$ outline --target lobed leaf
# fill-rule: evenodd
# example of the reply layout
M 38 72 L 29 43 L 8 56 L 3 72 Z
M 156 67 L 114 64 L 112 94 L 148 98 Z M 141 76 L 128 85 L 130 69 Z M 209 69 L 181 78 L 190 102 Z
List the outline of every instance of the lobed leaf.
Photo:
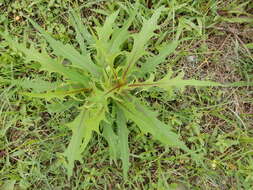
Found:
M 118 103 L 118 106 L 123 110 L 126 117 L 136 123 L 136 124 L 140 129 L 143 132 L 152 134 L 153 137 L 161 142 L 167 146 L 176 147 L 186 151 L 189 152 L 189 150 L 185 144 L 180 140 L 178 135 L 176 133 L 172 132 L 171 127 L 163 123 L 155 117 L 156 115 L 154 112 L 150 111 L 147 107 L 143 105 L 136 99 L 132 97 L 131 96 L 131 101 Z
M 172 87 L 181 88 L 187 86 L 226 86 L 217 82 L 207 81 L 194 80 L 194 79 L 185 80 L 183 79 L 184 73 L 182 72 L 175 77 L 174 78 L 170 77 L 172 76 L 172 72 L 173 71 L 169 72 L 168 73 L 165 77 L 160 80 L 156 81 L 153 81 L 154 78 L 153 77 L 145 82 L 141 83 L 137 83 L 131 84 L 128 86 L 131 87 L 135 88 L 140 87 L 144 89 L 148 89 L 151 87 L 159 87 L 164 89 L 170 91 Z
M 123 111 L 119 108 L 117 110 L 117 119 L 116 121 L 118 129 L 117 132 L 119 137 L 118 140 L 118 149 L 120 153 L 120 157 L 122 161 L 123 171 L 124 178 L 127 179 L 127 175 L 130 165 L 129 159 L 130 153 L 129 154 L 128 136 L 129 132 L 127 128 L 127 122 Z
M 56 40 L 50 36 L 47 32 L 36 23 L 30 19 L 29 20 L 32 24 L 43 36 L 49 43 L 50 45 L 53 49 L 55 54 L 58 56 L 62 57 L 71 61 L 73 67 L 76 67 L 84 70 L 89 72 L 90 73 L 94 76 L 98 78 L 99 78 L 100 71 L 98 67 L 93 63 L 89 55 L 88 54 L 84 55 L 80 54 L 74 47 L 69 44 L 66 44 L 66 45 L 61 42 Z
M 133 66 L 137 61 L 139 58 L 143 56 L 146 52 L 145 50 L 147 43 L 154 34 L 154 29 L 155 31 L 158 27 L 157 22 L 162 10 L 163 10 L 163 7 L 159 7 L 161 8 L 157 9 L 149 20 L 145 20 L 142 27 L 141 31 L 137 34 L 134 35 L 134 42 L 133 47 L 131 51 L 127 56 L 127 66 L 124 72 L 123 78 L 125 78 L 127 74 L 130 70 L 130 73 Z
M 128 29 L 132 23 L 134 19 L 136 13 L 131 14 L 127 20 L 123 25 L 121 28 L 116 26 L 116 24 L 110 21 L 114 21 L 116 19 L 115 15 L 117 15 L 118 11 L 109 16 L 103 27 L 97 27 L 98 39 L 96 40 L 97 56 L 100 61 L 100 64 L 104 66 L 105 68 L 109 65 L 113 71 L 114 72 L 114 76 L 115 78 L 114 64 L 113 66 L 116 57 L 120 55 L 123 55 L 125 52 L 120 49 L 122 45 L 130 36 Z M 104 30 L 109 30 L 109 31 L 106 37 L 102 36 L 107 32 Z M 107 25 L 106 27 L 104 26 Z
M 63 112 L 71 108 L 71 107 L 78 106 L 78 103 L 80 102 L 73 100 L 67 100 L 69 101 L 65 101 L 60 103 L 55 103 L 47 104 L 46 106 L 47 108 L 50 113 L 58 113 Z
M 174 52 L 177 47 L 179 43 L 178 41 L 172 41 L 172 42 L 166 45 L 160 50 L 158 55 L 148 58 L 145 63 L 142 64 L 141 69 L 142 73 L 144 74 L 149 73 L 154 71 L 156 67 L 157 66 L 161 63 L 164 62 L 167 56 Z
M 105 22 L 102 27 L 97 27 L 97 31 L 98 39 L 104 41 L 108 41 L 110 37 L 113 32 L 113 26 L 115 23 L 115 21 L 119 13 L 119 10 L 115 12 L 106 18 Z
M 6 40 L 11 48 L 16 49 L 20 51 L 26 55 L 27 60 L 32 61 L 39 62 L 41 65 L 41 70 L 44 70 L 50 72 L 55 72 L 60 74 L 71 80 L 73 82 L 79 82 L 83 84 L 88 84 L 89 79 L 86 75 L 82 75 L 78 72 L 70 68 L 68 68 L 64 66 L 57 60 L 50 57 L 46 52 L 42 51 L 41 53 L 32 47 L 28 48 L 23 44 L 17 42 L 13 40 L 7 35 L 3 35 Z
M 107 121 L 102 123 L 103 129 L 103 135 L 107 142 L 108 142 L 109 148 L 110 157 L 115 163 L 117 159 L 118 147 L 118 137 L 115 133 L 113 129 L 113 123 L 107 123 L 110 121 Z
M 67 167 L 67 172 L 69 177 L 72 176 L 74 166 L 74 162 L 77 160 L 81 162 L 82 162 L 82 158 L 81 153 L 82 153 L 84 149 L 86 147 L 92 136 L 92 131 L 90 127 L 85 124 L 85 112 L 83 109 L 80 114 L 76 117 L 74 121 L 67 125 L 72 129 L 72 136 L 69 144 L 67 148 L 64 153 L 64 157 L 65 155 L 67 159 L 67 163 L 65 165 L 66 169 Z M 85 147 L 83 148 L 80 147 Z
M 70 9 L 70 20 L 72 24 L 75 29 L 76 33 L 76 39 L 80 46 L 80 48 L 82 52 L 82 54 L 87 54 L 87 45 L 86 47 L 85 42 L 86 40 L 88 44 L 93 44 L 94 42 L 94 40 L 92 36 L 88 31 L 85 25 L 83 25 L 82 21 L 79 15 L 71 8 Z
M 75 160 L 80 160 L 78 161 L 82 162 L 82 158 L 81 153 L 84 151 L 88 144 L 92 136 L 92 132 L 95 131 L 99 133 L 99 128 L 100 122 L 104 120 L 105 118 L 105 108 L 102 106 L 98 105 L 86 110 L 82 110 L 80 114 L 76 117 L 74 121 L 67 125 L 72 129 L 72 136 L 69 144 L 64 154 L 66 156 L 67 160 L 66 166 L 69 178 L 71 176 L 72 176 L 73 169 Z
M 166 90 L 167 90 L 172 87 L 178 87 L 193 86 L 223 86 L 223 85 L 217 82 L 207 81 L 193 80 L 195 79 L 185 80 L 183 78 L 183 73 L 182 73 L 177 76 L 178 77 L 172 78 L 168 75 L 166 76 L 162 79 L 156 82 L 155 82 L 157 87 L 158 86 Z
M 9 83 L 18 87 L 21 87 L 25 89 L 31 89 L 35 92 L 42 92 L 50 90 L 54 90 L 55 89 L 63 83 L 61 82 L 53 82 L 45 81 L 39 78 L 32 79 L 26 78 L 24 79 L 14 79 L 10 80 L 6 79 L 0 79 L 0 83 L 1 82 Z
M 135 18 L 136 14 L 136 11 L 133 12 L 128 19 L 123 25 L 121 28 L 117 28 L 113 34 L 112 36 L 110 48 L 109 50 L 110 54 L 119 54 L 119 52 L 121 52 L 120 46 L 128 39 L 130 35 L 128 30 L 132 23 Z
M 123 53 L 125 52 L 121 50 L 121 47 L 124 42 L 130 37 L 130 33 L 129 33 L 128 29 L 132 23 L 135 17 L 134 18 L 135 14 L 134 12 L 133 15 L 132 13 L 126 22 L 125 22 L 121 28 L 120 28 L 116 26 L 113 27 L 114 32 L 112 33 L 111 38 L 108 39 L 108 41 L 100 40 L 97 42 L 99 49 L 100 47 L 100 52 L 103 57 L 106 58 L 106 62 L 113 67 L 113 65 L 115 58 L 119 55 L 125 54 Z
M 28 96 L 30 97 L 43 98 L 47 100 L 52 100 L 50 99 L 55 98 L 62 99 L 67 96 L 72 96 L 72 97 L 77 94 L 83 92 L 84 92 L 88 89 L 86 88 L 82 88 L 78 89 L 66 90 L 61 89 L 63 90 L 56 90 L 52 92 L 40 93 L 34 93 L 24 92 L 20 94 Z

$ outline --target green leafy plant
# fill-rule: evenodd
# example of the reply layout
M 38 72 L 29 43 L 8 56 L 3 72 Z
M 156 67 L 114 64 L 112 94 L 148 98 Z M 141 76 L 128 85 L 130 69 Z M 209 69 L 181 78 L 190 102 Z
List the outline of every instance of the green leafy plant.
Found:
M 66 125 L 72 130 L 72 136 L 67 148 L 63 154 L 66 158 L 65 165 L 67 169 L 68 176 L 72 175 L 74 164 L 77 160 L 82 161 L 82 154 L 87 146 L 94 132 L 104 137 L 108 143 L 111 158 L 115 161 L 121 158 L 124 177 L 126 177 L 130 166 L 129 157 L 128 137 L 129 131 L 127 126 L 129 121 L 133 121 L 144 134 L 150 134 L 166 146 L 179 148 L 187 152 L 191 152 L 181 140 L 179 135 L 175 133 L 171 127 L 157 119 L 157 114 L 142 103 L 138 98 L 133 95 L 133 92 L 145 90 L 148 91 L 153 88 L 169 91 L 191 85 L 198 86 L 220 86 L 221 84 L 209 81 L 187 80 L 183 79 L 183 72 L 176 74 L 170 71 L 162 78 L 157 80 L 152 73 L 154 72 L 157 65 L 165 61 L 166 57 L 174 51 L 179 43 L 177 40 L 162 45 L 157 56 L 151 53 L 147 49 L 150 39 L 156 35 L 155 32 L 159 27 L 158 20 L 163 9 L 163 6 L 155 11 L 151 18 L 143 21 L 143 26 L 139 32 L 133 34 L 129 30 L 136 14 L 136 10 L 131 12 L 126 21 L 120 26 L 116 24 L 116 20 L 120 11 L 117 11 L 107 17 L 103 25 L 89 30 L 83 25 L 79 16 L 72 10 L 70 13 L 71 22 L 76 32 L 76 39 L 79 44 L 79 50 L 75 49 L 72 45 L 63 43 L 56 40 L 52 37 L 34 21 L 30 20 L 32 24 L 43 36 L 47 41 L 51 47 L 53 56 L 44 48 L 39 50 L 30 45 L 29 49 L 25 43 L 19 43 L 11 38 L 7 35 L 2 33 L 11 48 L 17 49 L 23 53 L 28 61 L 40 63 L 41 67 L 40 69 L 52 73 L 57 73 L 63 76 L 63 83 L 49 83 L 40 79 L 39 83 L 44 85 L 39 89 L 35 81 L 25 81 L 26 87 L 34 89 L 34 92 L 27 92 L 22 94 L 33 97 L 44 98 L 50 102 L 54 102 L 57 98 L 63 108 L 67 109 L 74 105 L 78 107 L 80 112 L 72 122 Z M 150 77 L 145 80 L 146 74 Z M 132 40 L 133 44 L 128 42 Z M 51 108 L 55 105 L 52 103 Z

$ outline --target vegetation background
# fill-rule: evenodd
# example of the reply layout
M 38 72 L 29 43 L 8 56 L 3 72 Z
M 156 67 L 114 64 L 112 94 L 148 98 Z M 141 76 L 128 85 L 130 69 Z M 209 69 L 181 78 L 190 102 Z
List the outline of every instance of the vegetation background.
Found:
M 108 147 L 106 142 L 98 136 L 90 142 L 91 147 L 84 152 L 84 164 L 76 164 L 74 176 L 69 180 L 62 165 L 62 160 L 58 153 L 64 150 L 70 139 L 71 131 L 63 125 L 70 121 L 78 110 L 72 109 L 59 112 L 50 112 L 48 103 L 39 99 L 26 97 L 19 94 L 22 89 L 12 83 L 13 79 L 21 79 L 25 77 L 32 79 L 39 78 L 57 80 L 57 76 L 53 76 L 43 72 L 38 72 L 37 64 L 27 63 L 22 55 L 8 48 L 6 42 L 0 38 L 0 186 L 2 190 L 21 189 L 62 189 L 66 190 L 97 189 L 198 189 L 202 190 L 217 189 L 229 189 L 233 190 L 242 189 L 253 189 L 253 87 L 242 87 L 224 88 L 212 87 L 198 88 L 190 87 L 183 93 L 179 92 L 175 94 L 156 92 L 141 94 L 141 98 L 155 110 L 159 111 L 159 119 L 172 125 L 177 132 L 181 134 L 183 141 L 190 147 L 200 152 L 204 166 L 198 166 L 184 153 L 177 149 L 165 148 L 158 142 L 140 133 L 133 124 L 129 126 L 131 130 L 130 137 L 131 166 L 128 181 L 123 180 L 121 167 L 110 163 Z M 158 66 L 156 76 L 164 75 L 169 69 L 178 70 L 184 70 L 187 78 L 216 81 L 220 83 L 242 81 L 253 82 L 253 1 L 239 0 L 139 0 L 141 6 L 133 26 L 133 33 L 140 30 L 142 18 L 149 18 L 156 9 L 164 4 L 168 11 L 163 12 L 160 29 L 156 32 L 158 37 L 152 40 L 153 45 L 171 40 L 180 23 L 184 23 L 183 36 L 190 39 L 183 42 L 164 64 Z M 12 34 L 21 39 L 30 39 L 39 44 L 47 44 L 41 36 L 29 23 L 25 16 L 31 17 L 57 39 L 77 46 L 74 37 L 74 31 L 69 22 L 69 7 L 81 12 L 84 23 L 91 27 L 104 21 L 105 17 L 119 8 L 126 9 L 133 6 L 134 1 L 71 0 L 21 0 L 0 0 L 0 31 L 8 30 Z

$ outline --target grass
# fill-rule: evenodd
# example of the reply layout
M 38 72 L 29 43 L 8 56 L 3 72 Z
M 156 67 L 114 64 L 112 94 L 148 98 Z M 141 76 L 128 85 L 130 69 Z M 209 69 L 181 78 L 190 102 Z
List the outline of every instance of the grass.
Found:
M 83 153 L 84 164 L 76 163 L 74 175 L 69 181 L 63 166 L 63 158 L 57 152 L 63 152 L 69 141 L 71 132 L 63 125 L 74 117 L 78 110 L 73 109 L 62 112 L 47 111 L 47 102 L 39 99 L 25 97 L 17 93 L 24 90 L 12 83 L 13 79 L 21 79 L 25 77 L 58 80 L 59 76 L 37 71 L 36 64 L 25 62 L 23 57 L 7 47 L 5 42 L 0 39 L 0 172 L 0 185 L 13 189 L 168 189 L 253 189 L 253 153 L 252 149 L 253 135 L 253 87 L 215 88 L 187 88 L 185 93 L 175 93 L 157 92 L 136 94 L 155 110 L 159 112 L 159 119 L 172 125 L 181 135 L 184 142 L 193 150 L 198 152 L 203 165 L 195 163 L 188 155 L 176 149 L 165 148 L 149 136 L 145 137 L 133 124 L 129 123 L 130 133 L 130 160 L 131 164 L 128 181 L 123 180 L 121 166 L 110 163 L 108 147 L 105 141 L 100 137 L 96 136 L 90 143 L 90 148 Z M 166 1 L 143 1 L 141 8 L 134 22 L 132 32 L 139 31 L 141 18 L 149 18 L 155 9 L 161 5 L 165 5 L 168 9 L 162 16 L 163 24 L 153 41 L 150 50 L 161 42 L 166 42 L 177 37 L 176 32 L 179 23 L 184 26 L 182 38 L 188 38 L 166 62 L 157 68 L 156 76 L 161 77 L 170 69 L 176 70 L 181 69 L 185 71 L 187 78 L 208 79 L 220 82 L 252 81 L 253 59 L 251 46 L 252 42 L 252 3 L 248 1 L 228 1 L 208 0 L 186 1 L 182 0 Z M 70 26 L 68 18 L 68 6 L 72 6 L 76 10 L 81 10 L 84 22 L 92 27 L 96 23 L 101 23 L 105 16 L 111 13 L 119 7 L 129 10 L 132 5 L 130 1 L 90 1 L 86 3 L 79 1 L 51 1 L 50 7 L 45 1 L 0 1 L 0 30 L 8 29 L 12 34 L 17 36 L 21 39 L 30 39 L 39 44 L 47 44 L 26 20 L 25 15 L 30 16 L 56 38 L 64 42 L 69 42 L 75 45 L 73 30 Z M 123 14 L 118 22 L 124 19 Z

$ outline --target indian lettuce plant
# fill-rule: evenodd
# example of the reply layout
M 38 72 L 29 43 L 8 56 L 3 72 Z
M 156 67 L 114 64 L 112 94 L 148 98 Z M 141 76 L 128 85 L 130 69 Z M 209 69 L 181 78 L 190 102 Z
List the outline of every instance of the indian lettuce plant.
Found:
M 183 79 L 183 72 L 176 74 L 169 70 L 165 76 L 158 80 L 154 77 L 153 73 L 157 65 L 165 61 L 167 56 L 175 51 L 179 43 L 178 39 L 165 44 L 159 49 L 159 53 L 155 55 L 149 52 L 147 48 L 152 38 L 156 35 L 155 32 L 159 27 L 158 20 L 163 10 L 163 6 L 155 11 L 149 19 L 143 19 L 143 24 L 139 32 L 135 33 L 129 32 L 136 15 L 136 10 L 129 13 L 128 17 L 124 23 L 120 25 L 116 23 L 120 10 L 113 13 L 107 17 L 103 25 L 88 29 L 82 22 L 78 14 L 71 10 L 70 13 L 70 20 L 76 32 L 76 40 L 79 44 L 77 49 L 73 46 L 69 44 L 65 44 L 49 35 L 42 27 L 29 18 L 30 23 L 36 28 L 47 41 L 51 47 L 53 51 L 49 53 L 45 48 L 39 49 L 30 44 L 18 42 L 5 33 L 1 33 L 4 37 L 11 48 L 21 51 L 25 56 L 26 60 L 35 62 L 40 64 L 40 69 L 52 73 L 57 73 L 63 76 L 63 83 L 57 86 L 45 88 L 39 92 L 27 92 L 22 94 L 33 97 L 44 98 L 49 102 L 55 99 L 62 101 L 62 105 L 68 106 L 70 101 L 76 102 L 75 106 L 78 106 L 79 113 L 72 122 L 66 124 L 72 131 L 72 136 L 67 148 L 63 154 L 66 159 L 65 164 L 68 176 L 72 176 L 75 161 L 82 161 L 82 154 L 95 132 L 100 135 L 108 142 L 110 155 L 111 159 L 115 161 L 121 158 L 124 177 L 126 177 L 130 166 L 128 138 L 129 133 L 128 126 L 128 121 L 133 121 L 143 134 L 151 134 L 154 139 L 156 139 L 166 146 L 175 147 L 189 153 L 191 152 L 185 144 L 180 140 L 180 136 L 173 131 L 172 127 L 160 121 L 157 117 L 157 113 L 153 111 L 146 106 L 135 96 L 133 92 L 140 91 L 148 91 L 153 88 L 169 91 L 191 85 L 198 86 L 219 86 L 219 83 L 209 81 L 187 80 Z M 132 47 L 125 45 L 132 40 Z M 148 79 L 144 80 L 146 75 L 149 75 Z M 69 64 L 63 64 L 66 60 Z

